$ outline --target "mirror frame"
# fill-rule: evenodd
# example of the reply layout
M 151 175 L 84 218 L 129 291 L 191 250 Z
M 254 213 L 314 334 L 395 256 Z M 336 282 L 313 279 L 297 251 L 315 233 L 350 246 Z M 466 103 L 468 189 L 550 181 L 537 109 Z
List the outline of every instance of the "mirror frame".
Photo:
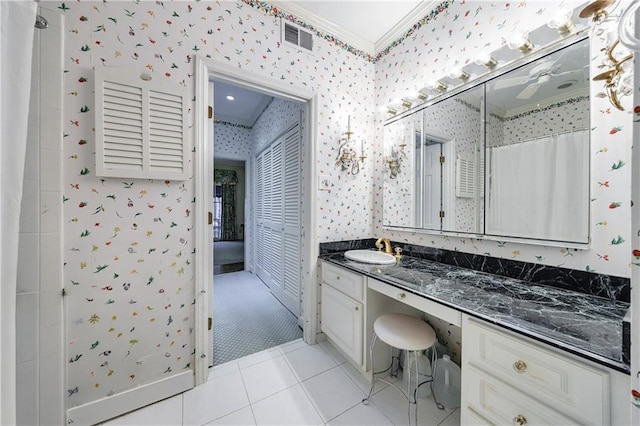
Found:
M 408 117 L 444 100 L 451 98 L 461 93 L 483 85 L 489 81 L 536 61 L 545 56 L 552 54 L 569 46 L 585 40 L 589 40 L 589 27 L 586 27 L 527 55 L 517 59 L 482 75 L 468 81 L 444 93 L 433 97 L 418 105 L 391 117 L 383 122 L 383 128 L 390 124 Z M 381 220 L 382 229 L 393 231 L 407 232 L 413 235 L 420 234 L 435 235 L 470 238 L 503 242 L 513 242 L 556 247 L 561 247 L 577 249 L 589 249 L 592 240 L 591 229 L 590 210 L 588 214 L 588 234 L 586 243 L 538 239 L 513 236 L 503 236 L 480 233 L 472 233 L 431 229 L 394 226 L 385 225 L 384 216 Z M 589 193 L 591 193 L 591 167 L 589 163 Z M 485 137 L 483 134 L 482 141 L 483 150 L 485 148 Z M 384 211 L 384 198 L 382 212 Z

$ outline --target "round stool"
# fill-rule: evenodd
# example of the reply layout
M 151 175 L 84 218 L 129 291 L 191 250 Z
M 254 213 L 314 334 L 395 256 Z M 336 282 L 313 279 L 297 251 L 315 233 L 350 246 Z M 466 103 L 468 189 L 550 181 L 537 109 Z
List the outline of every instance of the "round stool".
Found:
M 430 383 L 432 394 L 438 408 L 443 409 L 442 405 L 437 402 L 436 396 L 433 391 L 433 378 L 435 374 L 435 360 L 437 355 L 434 346 L 436 339 L 435 333 L 431 326 L 418 318 L 405 314 L 394 313 L 382 315 L 374 321 L 374 331 L 369 350 L 372 369 L 371 386 L 368 396 L 363 401 L 366 405 L 373 395 L 376 380 L 382 381 L 392 386 L 403 394 L 408 399 L 408 412 L 409 424 L 411 424 L 411 404 L 415 404 L 415 424 L 418 424 L 417 388 L 423 383 L 419 383 L 418 358 L 418 353 L 432 348 L 432 371 L 430 377 L 426 382 Z M 411 389 L 412 380 L 408 380 L 408 388 L 406 393 L 390 381 L 375 377 L 377 375 L 391 370 L 391 376 L 395 377 L 397 373 L 394 369 L 394 358 L 400 359 L 399 355 L 394 357 L 393 350 L 406 351 L 405 363 L 406 368 L 403 374 L 410 374 L 409 356 L 413 355 L 415 359 L 415 387 Z M 391 347 L 391 364 L 384 371 L 373 372 L 374 363 L 373 358 L 374 347 L 378 338 Z

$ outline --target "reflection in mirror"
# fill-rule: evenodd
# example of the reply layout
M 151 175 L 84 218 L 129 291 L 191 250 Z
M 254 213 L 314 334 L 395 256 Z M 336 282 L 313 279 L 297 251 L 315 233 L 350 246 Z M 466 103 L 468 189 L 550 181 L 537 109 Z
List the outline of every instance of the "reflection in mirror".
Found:
M 407 158 L 403 161 L 401 173 L 396 176 L 386 175 L 384 185 L 383 208 L 383 225 L 389 227 L 410 228 L 469 233 L 477 233 L 482 231 L 483 205 L 482 183 L 483 179 L 482 121 L 481 117 L 483 87 L 479 86 L 441 101 L 385 126 L 384 134 L 385 152 L 390 153 L 402 145 L 406 145 Z
M 589 231 L 589 41 L 585 39 L 501 76 L 486 83 L 486 170 L 486 234 L 491 235 L 580 243 L 588 243 Z

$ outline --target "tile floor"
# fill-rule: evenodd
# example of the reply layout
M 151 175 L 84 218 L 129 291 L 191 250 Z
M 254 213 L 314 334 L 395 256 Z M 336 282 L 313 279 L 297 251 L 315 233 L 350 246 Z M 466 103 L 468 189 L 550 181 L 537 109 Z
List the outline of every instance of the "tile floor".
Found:
M 366 406 L 361 403 L 369 388 L 368 382 L 327 342 L 310 346 L 299 340 L 292 342 L 214 367 L 211 371 L 207 383 L 183 394 L 111 421 L 109 425 L 173 424 L 196 425 L 407 425 L 407 401 L 393 388 L 378 382 L 372 403 Z M 448 426 L 460 424 L 459 410 L 438 410 L 431 398 L 419 399 L 419 424 L 424 425 L 437 425 Z

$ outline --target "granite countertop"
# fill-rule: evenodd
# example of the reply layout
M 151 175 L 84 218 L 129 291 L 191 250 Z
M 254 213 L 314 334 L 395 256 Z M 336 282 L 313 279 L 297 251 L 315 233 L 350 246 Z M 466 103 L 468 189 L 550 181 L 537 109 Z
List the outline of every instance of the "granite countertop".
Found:
M 389 266 L 373 265 L 347 260 L 342 253 L 320 255 L 320 259 L 341 266 L 487 321 L 622 372 L 629 374 L 629 366 L 622 362 L 622 324 L 623 318 L 630 305 L 627 303 L 558 288 L 500 276 L 423 259 L 403 256 L 398 264 Z

